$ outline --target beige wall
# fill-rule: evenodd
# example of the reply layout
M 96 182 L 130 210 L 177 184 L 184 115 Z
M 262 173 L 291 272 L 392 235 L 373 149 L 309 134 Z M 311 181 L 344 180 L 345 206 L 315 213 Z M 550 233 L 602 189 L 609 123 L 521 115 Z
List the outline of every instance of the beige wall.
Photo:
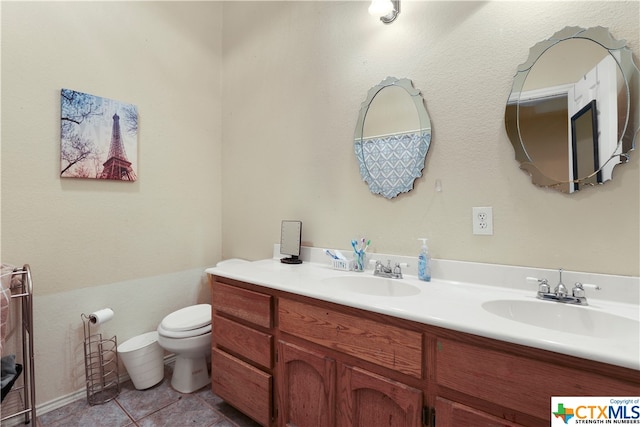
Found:
M 37 399 L 40 404 L 84 388 L 81 313 L 112 306 L 117 316 L 100 330 L 107 335 L 117 334 L 120 341 L 156 328 L 163 316 L 180 307 L 209 300 L 202 270 L 221 259 L 221 182 L 220 169 L 221 107 L 220 82 L 222 5 L 216 2 L 1 2 L 2 72 L 2 192 L 1 257 L 3 262 L 32 265 L 34 281 Z M 60 115 L 60 88 L 68 88 L 137 105 L 139 113 L 138 180 L 134 183 L 59 179 Z
M 640 274 L 640 181 L 638 153 L 633 152 L 631 162 L 615 170 L 614 179 L 603 186 L 569 195 L 535 187 L 518 165 L 504 128 L 504 108 L 517 67 L 527 59 L 530 47 L 567 26 L 607 26 L 617 39 L 626 39 L 637 57 L 639 44 L 639 2 L 511 2 L 403 1 L 401 13 L 395 22 L 386 26 L 368 15 L 366 2 L 230 2 L 224 4 L 223 49 L 223 257 L 268 258 L 272 243 L 279 241 L 280 219 L 302 219 L 304 241 L 315 246 L 348 248 L 351 237 L 371 237 L 373 249 L 381 253 L 418 254 L 418 237 L 429 236 L 432 255 L 439 258 L 631 275 Z M 416 181 L 414 190 L 390 201 L 371 194 L 360 178 L 352 144 L 357 114 L 369 88 L 389 76 L 410 78 L 423 93 L 432 122 L 433 138 L 423 176 Z M 494 236 L 472 236 L 471 213 L 473 206 L 493 206 Z M 435 180 L 441 179 L 443 192 L 435 192 Z

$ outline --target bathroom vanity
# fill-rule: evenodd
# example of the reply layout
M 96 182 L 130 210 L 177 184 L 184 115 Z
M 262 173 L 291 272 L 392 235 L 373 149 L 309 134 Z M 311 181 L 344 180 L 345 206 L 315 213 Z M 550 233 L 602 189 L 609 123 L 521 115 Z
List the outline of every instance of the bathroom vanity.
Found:
M 450 295 L 442 290 L 442 284 L 405 279 L 401 286 L 424 286 L 420 294 L 360 295 L 349 297 L 348 292 L 332 287 L 332 278 L 357 277 L 358 273 L 336 272 L 323 265 L 283 266 L 276 259 L 207 270 L 212 291 L 213 323 L 212 346 L 212 391 L 263 426 L 463 426 L 548 426 L 551 420 L 551 396 L 638 396 L 640 392 L 640 372 L 633 348 L 609 348 L 622 359 L 611 363 L 546 349 L 544 343 L 537 347 L 468 331 L 462 324 L 473 320 L 473 312 L 467 304 L 471 299 L 468 288 L 450 283 Z M 519 333 L 529 335 L 535 330 L 526 325 L 513 325 L 495 315 L 482 318 L 478 316 L 474 321 L 489 329 L 504 328 L 497 334 Z M 437 306 L 456 317 L 459 310 L 467 313 L 458 325 L 439 312 Z M 546 341 L 553 343 L 557 336 L 549 332 Z M 589 345 L 596 343 L 587 337 L 579 337 Z M 506 294 L 513 298 L 513 290 L 497 290 Z M 571 340 L 570 334 L 564 333 L 560 336 Z

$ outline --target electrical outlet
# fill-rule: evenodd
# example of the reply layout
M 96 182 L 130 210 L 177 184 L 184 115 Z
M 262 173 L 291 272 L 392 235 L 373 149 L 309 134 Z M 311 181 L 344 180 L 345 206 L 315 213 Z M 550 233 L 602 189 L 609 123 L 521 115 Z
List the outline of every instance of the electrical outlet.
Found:
M 492 207 L 473 207 L 472 212 L 473 234 L 476 235 L 493 235 L 493 222 Z

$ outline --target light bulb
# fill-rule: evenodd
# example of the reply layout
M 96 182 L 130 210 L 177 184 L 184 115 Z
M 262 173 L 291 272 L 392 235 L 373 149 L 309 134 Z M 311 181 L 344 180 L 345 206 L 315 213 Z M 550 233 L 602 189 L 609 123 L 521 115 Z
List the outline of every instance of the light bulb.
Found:
M 373 0 L 371 4 L 368 9 L 369 13 L 374 16 L 380 17 L 381 16 L 385 16 L 391 13 L 394 9 L 393 5 L 391 0 Z

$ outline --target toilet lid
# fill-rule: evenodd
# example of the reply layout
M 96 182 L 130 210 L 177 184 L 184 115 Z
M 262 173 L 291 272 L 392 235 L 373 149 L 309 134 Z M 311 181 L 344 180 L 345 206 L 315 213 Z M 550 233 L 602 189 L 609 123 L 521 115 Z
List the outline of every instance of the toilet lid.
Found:
M 174 338 L 178 339 L 183 338 L 189 338 L 211 333 L 212 326 L 209 324 L 203 327 L 195 329 L 184 331 L 170 331 L 163 329 L 162 324 L 157 327 L 157 333 L 159 337 L 159 342 L 163 337 L 168 338 Z
M 168 315 L 162 320 L 161 327 L 166 331 L 173 331 L 177 332 L 186 331 L 197 329 L 211 324 L 211 304 L 200 304 L 183 308 Z

